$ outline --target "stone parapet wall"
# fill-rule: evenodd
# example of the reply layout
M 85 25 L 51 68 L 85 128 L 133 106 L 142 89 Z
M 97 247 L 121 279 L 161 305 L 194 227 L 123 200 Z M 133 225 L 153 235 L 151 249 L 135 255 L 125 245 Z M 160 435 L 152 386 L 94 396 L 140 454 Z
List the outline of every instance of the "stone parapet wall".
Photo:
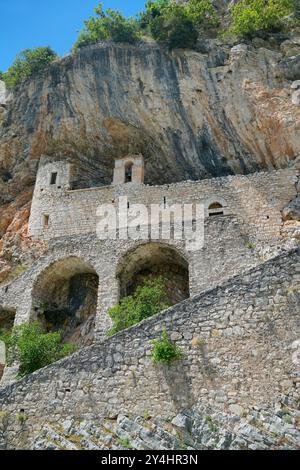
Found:
M 275 258 L 244 274 L 234 278 L 220 286 L 189 299 L 136 326 L 81 351 L 68 358 L 37 372 L 0 392 L 0 404 L 3 417 L 2 422 L 3 441 L 8 448 L 19 448 L 28 446 L 30 429 L 30 439 L 34 439 L 45 422 L 59 423 L 70 418 L 96 420 L 102 417 L 114 417 L 120 414 L 143 414 L 147 412 L 167 418 L 173 413 L 191 406 L 198 401 L 226 410 L 230 404 L 255 405 L 266 402 L 272 405 L 282 393 L 295 399 L 299 396 L 299 379 L 297 372 L 299 366 L 295 361 L 295 342 L 300 339 L 299 317 L 300 251 L 297 249 Z M 154 365 L 151 359 L 151 340 L 159 336 L 164 327 L 183 352 L 182 360 L 168 366 Z M 21 411 L 25 420 L 16 419 Z

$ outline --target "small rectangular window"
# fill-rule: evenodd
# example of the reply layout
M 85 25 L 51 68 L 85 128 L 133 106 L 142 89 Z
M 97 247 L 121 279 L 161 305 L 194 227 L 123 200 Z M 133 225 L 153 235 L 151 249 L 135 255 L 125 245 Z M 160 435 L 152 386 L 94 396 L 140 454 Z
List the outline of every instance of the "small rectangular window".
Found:
M 49 215 L 45 214 L 43 216 L 43 226 L 44 228 L 48 228 L 49 226 Z
M 51 178 L 50 183 L 51 185 L 55 185 L 57 181 L 57 172 L 53 172 L 52 174 L 51 172 Z

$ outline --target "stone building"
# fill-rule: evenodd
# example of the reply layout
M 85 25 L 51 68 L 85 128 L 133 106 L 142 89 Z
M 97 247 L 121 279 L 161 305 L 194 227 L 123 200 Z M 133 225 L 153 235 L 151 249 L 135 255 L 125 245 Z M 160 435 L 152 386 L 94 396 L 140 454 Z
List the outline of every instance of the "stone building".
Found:
M 81 187 L 80 173 L 71 161 L 54 161 L 45 156 L 41 158 L 33 197 L 28 231 L 33 240 L 43 240 L 47 247 L 46 252 L 28 270 L 12 281 L 0 286 L 0 327 L 8 328 L 13 325 L 40 319 L 46 331 L 61 330 L 65 341 L 73 341 L 81 347 L 79 352 L 14 384 L 18 366 L 4 367 L 2 356 L 0 402 L 7 421 L 0 423 L 0 445 L 10 448 L 47 446 L 49 435 L 43 445 L 37 440 L 43 427 L 53 436 L 52 426 L 65 419 L 80 423 L 88 417 L 93 425 L 96 415 L 90 401 L 92 397 L 101 419 L 124 413 L 142 415 L 147 409 L 166 418 L 186 407 L 192 407 L 199 399 L 208 406 L 228 410 L 228 403 L 234 411 L 266 400 L 271 403 L 280 392 L 288 394 L 291 404 L 297 397 L 293 356 L 298 339 L 297 324 L 298 266 L 299 250 L 293 250 L 283 231 L 282 212 L 297 196 L 298 171 L 294 168 L 196 181 L 186 181 L 164 185 L 144 184 L 145 169 L 143 155 L 131 155 L 116 160 L 113 178 L 109 186 Z M 163 274 L 171 308 L 157 316 L 109 339 L 105 336 L 112 324 L 107 310 L 133 291 L 147 278 Z M 180 375 L 176 367 L 158 371 L 149 360 L 151 341 L 165 327 L 184 352 Z M 13 423 L 20 409 L 28 421 L 19 431 Z M 274 380 L 265 375 L 265 369 L 279 372 Z M 246 445 L 260 446 L 247 435 Z M 295 436 L 291 434 L 287 439 L 292 448 Z M 194 244 L 196 234 L 202 239 L 200 244 Z M 280 441 L 273 440 L 274 448 L 281 447 Z M 48 421 L 44 419 L 42 410 L 47 410 Z M 98 230 L 104 219 L 105 231 Z M 254 353 L 262 359 L 257 362 Z
M 45 240 L 48 245 L 47 253 L 42 257 L 27 271 L 13 282 L 0 287 L 1 323 L 12 320 L 17 324 L 39 318 L 48 330 L 62 329 L 64 339 L 74 341 L 83 346 L 91 344 L 95 338 L 104 338 L 112 323 L 106 311 L 125 295 L 132 292 L 146 277 L 161 274 L 165 277 L 170 304 L 174 305 L 262 262 L 268 253 L 276 251 L 283 241 L 281 235 L 282 219 L 281 212 L 288 202 L 296 197 L 297 172 L 293 169 L 288 169 L 252 174 L 245 176 L 233 176 L 197 181 L 187 181 L 165 185 L 144 185 L 144 161 L 142 155 L 131 155 L 116 160 L 112 184 L 88 188 L 78 188 L 77 180 L 81 178 L 72 162 L 51 160 L 45 156 L 41 158 L 32 203 L 28 234 L 34 239 Z M 125 203 L 129 227 L 132 216 L 131 208 L 143 204 L 151 214 L 154 206 L 160 214 L 154 233 L 147 223 L 132 233 L 126 232 L 126 237 L 121 236 L 121 227 L 105 239 L 99 239 L 97 228 L 99 221 L 98 208 L 110 205 L 120 215 L 120 203 Z M 200 234 L 204 237 L 202 245 L 189 249 L 181 223 L 193 226 L 196 206 L 202 207 L 204 220 L 196 221 L 205 225 Z M 189 219 L 174 219 L 187 204 L 192 209 Z

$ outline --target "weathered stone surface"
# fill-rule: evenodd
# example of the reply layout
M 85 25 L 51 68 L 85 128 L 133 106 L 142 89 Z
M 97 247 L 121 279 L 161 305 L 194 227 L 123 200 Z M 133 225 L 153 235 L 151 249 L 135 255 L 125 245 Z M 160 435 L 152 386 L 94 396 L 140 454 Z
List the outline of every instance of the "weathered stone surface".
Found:
M 0 80 L 0 107 L 1 105 L 6 103 L 6 89 L 5 84 L 4 82 Z
M 216 288 L 203 293 L 104 341 L 100 341 L 61 361 L 37 372 L 0 392 L 1 417 L 2 447 L 13 448 L 35 448 L 44 448 L 50 437 L 51 446 L 65 448 L 77 447 L 78 439 L 69 439 L 68 433 L 83 436 L 76 423 L 85 422 L 84 431 L 96 425 L 101 436 L 103 427 L 108 428 L 108 418 L 114 429 L 119 429 L 119 439 L 114 445 L 119 449 L 127 436 L 135 446 L 157 448 L 180 448 L 183 444 L 176 435 L 160 426 L 161 420 L 173 421 L 182 425 L 189 436 L 184 445 L 200 448 L 299 448 L 299 411 L 294 407 L 299 397 L 299 364 L 296 360 L 297 345 L 299 340 L 299 248 L 267 262 L 241 276 L 236 277 Z M 153 339 L 164 329 L 183 333 L 177 343 L 184 355 L 180 362 L 161 367 L 153 364 L 147 357 Z M 139 428 L 129 422 L 127 416 L 140 417 L 139 421 L 156 415 L 155 428 Z M 203 340 L 197 351 L 190 340 L 184 338 L 186 331 Z M 237 403 L 246 411 L 240 416 L 227 412 L 228 406 Z M 103 448 L 86 435 L 79 440 L 82 447 L 95 445 Z M 23 409 L 22 426 L 16 426 L 16 415 Z M 191 426 L 183 423 L 187 409 Z M 282 403 L 281 417 L 273 414 L 278 412 L 278 403 Z M 139 437 L 128 436 L 131 430 L 138 431 Z M 64 423 L 69 432 L 59 430 L 60 423 Z M 44 441 L 39 430 L 43 428 L 47 434 Z M 221 336 L 212 333 L 218 329 L 222 332 Z M 115 428 L 114 419 L 120 415 L 119 419 Z M 132 374 L 127 374 L 127 367 L 131 368 Z M 234 397 L 234 403 L 230 402 L 230 397 Z
M 288 220 L 293 220 L 300 221 L 300 196 L 298 196 L 290 202 L 283 210 L 282 212 L 283 218 L 283 220 L 287 221 Z
M 140 450 L 146 449 L 189 450 L 197 449 L 202 450 L 276 450 L 294 450 L 300 445 L 300 433 L 298 425 L 300 413 L 294 407 L 287 407 L 280 403 L 278 409 L 270 407 L 267 411 L 258 407 L 248 408 L 246 416 L 241 418 L 239 413 L 234 415 L 216 411 L 211 407 L 200 403 L 195 406 L 175 416 L 171 423 L 160 418 L 130 417 L 119 415 L 117 420 L 111 421 L 101 420 L 90 422 L 84 421 L 80 423 L 74 421 L 72 428 L 67 431 L 57 430 L 55 425 L 45 425 L 40 436 L 31 442 L 30 449 L 41 450 L 49 448 L 60 450 L 65 442 L 64 448 L 68 449 L 74 442 L 77 449 L 109 449 L 113 446 L 120 450 L 125 448 Z
M 279 77 L 279 63 L 283 58 L 282 54 L 268 49 L 242 45 L 233 48 L 208 39 L 205 53 L 190 51 L 174 51 L 170 53 L 157 45 L 143 44 L 136 47 L 121 45 L 105 44 L 87 48 L 52 64 L 47 71 L 22 84 L 6 104 L 6 109 L 0 120 L 0 181 L 1 196 L 0 217 L 0 236 L 4 235 L 18 211 L 31 201 L 30 191 L 35 181 L 38 160 L 41 154 L 47 154 L 54 159 L 70 157 L 83 171 L 83 176 L 78 182 L 78 187 L 108 184 L 111 180 L 115 158 L 131 153 L 144 153 L 146 165 L 146 183 L 157 184 L 207 177 L 252 172 L 260 169 L 283 167 L 300 153 L 298 131 L 300 107 L 292 104 L 288 84 Z M 13 266 L 25 252 L 19 246 L 19 229 L 9 244 L 4 237 L 6 247 L 5 260 Z M 296 80 L 296 59 L 289 59 L 284 71 L 293 75 L 289 80 Z M 34 245 L 25 251 L 34 259 L 36 252 Z
M 285 59 L 280 62 L 280 69 L 282 70 L 284 77 L 288 80 L 293 80 L 291 81 L 299 80 L 300 78 L 300 54 L 295 55 L 297 56 L 293 56 Z

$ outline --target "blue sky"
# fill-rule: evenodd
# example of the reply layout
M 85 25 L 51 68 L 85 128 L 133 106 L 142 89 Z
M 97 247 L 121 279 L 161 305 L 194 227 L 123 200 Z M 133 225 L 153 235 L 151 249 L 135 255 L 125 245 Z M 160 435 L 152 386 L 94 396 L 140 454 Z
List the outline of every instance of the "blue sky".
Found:
M 75 41 L 77 36 L 77 32 L 83 27 L 83 20 L 88 18 L 93 12 L 94 7 L 101 1 L 99 0 L 0 0 L 0 70 L 5 71 L 12 63 L 17 53 L 26 48 L 32 48 L 38 46 L 45 46 L 49 45 L 58 53 L 62 55 L 68 52 Z M 127 16 L 133 15 L 142 10 L 146 0 L 102 0 L 105 8 L 119 9 Z

